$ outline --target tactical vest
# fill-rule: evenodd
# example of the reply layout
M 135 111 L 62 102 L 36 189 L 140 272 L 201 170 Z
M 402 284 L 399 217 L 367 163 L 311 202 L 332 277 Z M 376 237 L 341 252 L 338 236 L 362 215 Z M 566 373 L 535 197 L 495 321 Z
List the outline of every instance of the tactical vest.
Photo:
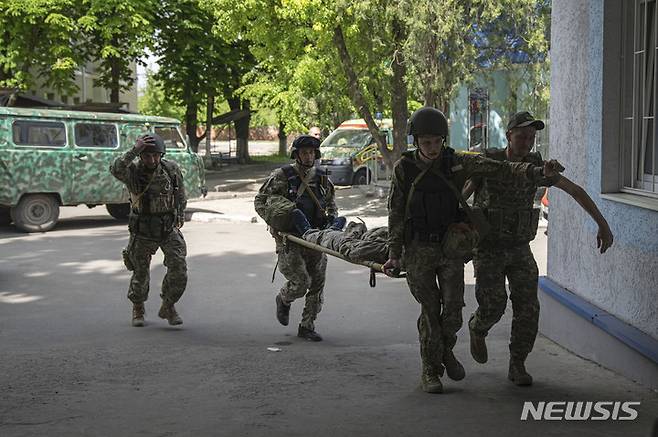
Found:
M 519 244 L 528 242 L 534 239 L 537 231 L 539 218 L 539 210 L 534 207 L 534 198 L 538 187 L 533 181 L 523 181 L 519 179 L 507 180 L 484 178 L 480 187 L 476 192 L 475 205 L 483 209 L 492 228 L 490 233 L 484 241 L 482 245 L 511 244 Z M 490 149 L 485 152 L 485 157 L 499 161 L 507 161 L 507 155 L 505 149 Z M 531 163 L 535 166 L 541 166 L 543 162 L 540 154 L 532 152 L 522 161 Z
M 295 202 L 297 206 L 306 216 L 313 228 L 322 228 L 326 225 L 327 219 L 324 211 L 327 206 L 326 198 L 328 185 L 328 180 L 324 170 L 316 167 L 313 177 L 307 182 L 308 186 L 304 191 L 300 197 L 298 194 L 302 185 L 302 180 L 298 173 L 292 165 L 287 165 L 282 168 L 288 182 L 288 191 L 286 196 L 290 201 Z M 318 206 L 308 193 L 309 189 L 313 191 L 322 209 L 318 208 Z
M 405 241 L 416 239 L 424 241 L 440 242 L 450 224 L 460 221 L 461 217 L 458 200 L 448 185 L 438 176 L 434 172 L 440 170 L 447 179 L 452 179 L 451 169 L 454 164 L 454 149 L 446 148 L 441 159 L 440 166 L 435 170 L 430 170 L 417 182 L 409 200 L 405 228 Z M 416 164 L 413 151 L 403 153 L 401 164 L 403 168 L 405 178 L 404 183 L 404 191 L 409 194 L 413 182 L 422 171 Z
M 147 238 L 159 239 L 170 232 L 174 227 L 177 206 L 175 201 L 177 192 L 179 188 L 173 164 L 165 160 L 161 160 L 161 170 L 157 168 L 153 175 L 143 171 L 138 175 L 141 193 L 131 193 L 131 201 L 132 211 L 129 222 L 130 231 Z

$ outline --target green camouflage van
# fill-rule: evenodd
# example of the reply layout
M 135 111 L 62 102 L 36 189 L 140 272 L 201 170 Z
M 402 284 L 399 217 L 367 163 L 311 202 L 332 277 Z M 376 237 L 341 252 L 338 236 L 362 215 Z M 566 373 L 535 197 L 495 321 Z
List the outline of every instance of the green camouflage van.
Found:
M 0 107 L 0 225 L 6 225 L 13 221 L 18 228 L 27 232 L 44 232 L 53 228 L 59 219 L 59 206 L 73 206 L 83 204 L 90 206 L 105 205 L 112 216 L 119 219 L 127 218 L 130 210 L 128 193 L 124 185 L 109 173 L 110 163 L 133 146 L 138 136 L 148 131 L 154 131 L 165 139 L 167 149 L 166 158 L 177 162 L 183 172 L 188 199 L 206 194 L 204 168 L 201 158 L 190 150 L 181 135 L 178 121 L 170 118 L 125 114 Z

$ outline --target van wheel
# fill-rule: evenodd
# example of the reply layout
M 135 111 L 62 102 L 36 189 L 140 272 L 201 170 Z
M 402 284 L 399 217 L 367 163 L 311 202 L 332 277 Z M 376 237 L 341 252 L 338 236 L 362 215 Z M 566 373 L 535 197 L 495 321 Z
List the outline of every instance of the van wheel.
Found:
M 46 232 L 54 228 L 58 220 L 59 214 L 59 203 L 53 195 L 37 194 L 23 196 L 17 205 L 11 208 L 11 217 L 16 226 L 20 229 L 26 232 Z
M 123 203 L 119 204 L 107 204 L 106 207 L 109 214 L 116 219 L 121 220 L 126 220 L 128 217 L 131 209 L 129 203 Z
M 0 206 L 0 226 L 8 226 L 11 222 L 10 207 Z
M 354 175 L 352 181 L 352 185 L 366 185 L 371 178 L 371 176 L 370 172 L 366 169 L 359 169 Z

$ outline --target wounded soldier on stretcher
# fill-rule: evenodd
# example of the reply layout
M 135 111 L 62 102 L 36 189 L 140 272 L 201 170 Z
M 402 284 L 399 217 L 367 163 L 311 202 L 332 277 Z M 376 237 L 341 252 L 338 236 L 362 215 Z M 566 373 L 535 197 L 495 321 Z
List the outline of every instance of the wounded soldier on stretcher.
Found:
M 304 240 L 338 252 L 352 262 L 372 261 L 383 264 L 388 260 L 388 231 L 387 227 L 378 227 L 368 230 L 364 223 L 354 222 L 348 223 L 344 231 L 336 229 L 342 229 L 346 220 L 344 217 L 337 217 L 334 222 L 336 226 L 332 226 L 326 229 L 313 229 L 302 211 L 295 209 L 292 213 L 292 221 L 298 233 Z M 342 221 L 342 223 L 335 223 L 337 221 Z

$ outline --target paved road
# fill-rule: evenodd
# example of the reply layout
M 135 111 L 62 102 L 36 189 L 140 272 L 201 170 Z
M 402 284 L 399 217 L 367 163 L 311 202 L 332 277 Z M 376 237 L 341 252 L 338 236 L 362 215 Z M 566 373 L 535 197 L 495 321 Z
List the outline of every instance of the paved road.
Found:
M 446 394 L 428 395 L 419 390 L 419 360 L 416 324 L 419 309 L 402 280 L 380 278 L 375 289 L 369 288 L 366 270 L 335 259 L 330 260 L 325 305 L 316 327 L 326 340 L 320 343 L 308 343 L 294 336 L 302 305 L 294 303 L 290 327 L 279 326 L 274 317 L 274 293 L 283 281 L 279 274 L 273 284 L 269 283 L 274 263 L 273 244 L 262 223 L 223 221 L 211 223 L 190 222 L 183 228 L 189 247 L 190 282 L 179 308 L 185 324 L 173 329 L 157 318 L 159 284 L 163 274 L 160 255 L 156 255 L 152 275 L 152 295 L 147 304 L 147 327 L 130 327 L 130 306 L 125 297 L 128 276 L 120 262 L 120 252 L 127 239 L 126 228 L 99 210 L 63 210 L 63 220 L 53 233 L 22 235 L 9 228 L 0 228 L 0 436 L 105 436 L 128 435 L 161 436 L 328 436 L 507 436 L 512 435 L 559 436 L 647 436 L 658 407 L 658 395 L 571 353 L 541 337 L 528 363 L 537 383 L 531 388 L 514 387 L 506 379 L 509 313 L 490 335 L 490 364 L 478 365 L 470 358 L 463 328 L 456 351 L 467 369 L 467 378 L 462 382 L 445 381 Z M 520 422 L 523 401 L 602 400 L 642 401 L 636 422 Z M 465 316 L 474 309 L 472 269 L 469 265 L 465 274 L 467 286 Z M 545 237 L 540 233 L 534 247 L 544 268 Z

